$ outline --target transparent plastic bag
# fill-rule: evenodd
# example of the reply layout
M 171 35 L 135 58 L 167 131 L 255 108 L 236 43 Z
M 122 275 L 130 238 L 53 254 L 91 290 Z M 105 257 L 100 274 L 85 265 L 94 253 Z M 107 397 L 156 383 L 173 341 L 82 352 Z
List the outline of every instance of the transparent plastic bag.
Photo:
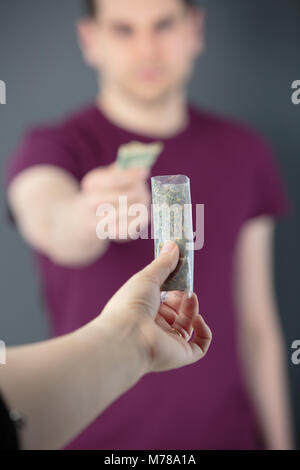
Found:
M 153 232 L 155 243 L 155 258 L 158 257 L 163 246 L 166 241 L 171 240 L 175 241 L 178 245 L 180 250 L 180 257 L 178 265 L 175 270 L 169 277 L 161 288 L 163 294 L 169 291 L 184 291 L 188 297 L 192 297 L 193 291 L 194 264 L 193 227 L 190 182 L 189 177 L 182 175 L 174 175 L 172 176 L 160 176 L 151 178 L 152 188 L 153 228 Z

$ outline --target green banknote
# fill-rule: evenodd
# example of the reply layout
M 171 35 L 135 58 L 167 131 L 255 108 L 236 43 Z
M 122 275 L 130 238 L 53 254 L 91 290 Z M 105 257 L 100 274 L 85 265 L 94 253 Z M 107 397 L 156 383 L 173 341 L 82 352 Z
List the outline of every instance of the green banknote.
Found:
M 123 169 L 136 168 L 147 167 L 151 167 L 155 164 L 163 149 L 163 144 L 158 142 L 153 143 L 149 144 L 145 144 L 135 141 L 121 146 L 118 151 L 117 162 L 119 166 Z

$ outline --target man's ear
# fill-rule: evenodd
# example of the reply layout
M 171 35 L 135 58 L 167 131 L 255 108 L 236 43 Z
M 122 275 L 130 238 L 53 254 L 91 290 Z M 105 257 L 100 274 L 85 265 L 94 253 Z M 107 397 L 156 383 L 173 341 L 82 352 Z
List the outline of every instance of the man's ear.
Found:
M 87 64 L 92 67 L 97 67 L 99 64 L 99 46 L 97 46 L 96 37 L 96 33 L 95 24 L 93 20 L 88 18 L 83 18 L 78 21 L 76 25 L 78 41 L 81 50 L 84 58 Z
M 195 6 L 193 6 L 190 11 L 191 19 L 192 32 L 194 45 L 195 54 L 199 56 L 204 53 L 206 41 L 205 43 L 205 29 L 206 11 L 202 8 Z

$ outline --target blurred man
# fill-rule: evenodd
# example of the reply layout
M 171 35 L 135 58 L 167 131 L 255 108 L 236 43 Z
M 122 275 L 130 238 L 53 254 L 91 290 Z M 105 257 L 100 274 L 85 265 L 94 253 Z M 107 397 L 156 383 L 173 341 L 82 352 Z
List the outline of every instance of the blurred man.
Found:
M 190 106 L 187 101 L 187 86 L 197 57 L 204 50 L 204 14 L 183 0 L 96 0 L 87 2 L 89 15 L 78 23 L 80 43 L 86 62 L 97 71 L 101 85 L 97 101 L 56 124 L 37 128 L 28 133 L 9 165 L 7 175 L 9 205 L 21 232 L 34 250 L 55 336 L 68 333 L 89 321 L 109 298 L 131 275 L 152 259 L 153 240 L 121 240 L 120 233 L 128 217 L 118 207 L 119 196 L 127 195 L 129 204 L 138 203 L 150 206 L 149 172 L 140 169 L 120 170 L 115 162 L 119 146 L 130 141 L 148 143 L 159 140 L 164 144 L 164 151 L 151 171 L 156 175 L 185 174 L 191 178 L 193 203 L 205 203 L 205 247 L 195 254 L 195 289 L 200 298 L 200 309 L 207 317 L 214 332 L 214 340 L 208 360 L 177 372 L 147 376 L 132 390 L 112 406 L 68 448 L 73 449 L 254 449 L 262 447 L 270 449 L 286 449 L 291 447 L 292 441 L 284 362 L 283 344 L 272 280 L 272 243 L 275 219 L 286 214 L 289 204 L 276 163 L 267 144 L 255 133 L 240 125 Z M 120 219 L 116 239 L 100 240 L 96 237 L 96 210 L 100 203 L 113 204 Z M 141 222 L 141 230 L 149 225 L 148 219 Z

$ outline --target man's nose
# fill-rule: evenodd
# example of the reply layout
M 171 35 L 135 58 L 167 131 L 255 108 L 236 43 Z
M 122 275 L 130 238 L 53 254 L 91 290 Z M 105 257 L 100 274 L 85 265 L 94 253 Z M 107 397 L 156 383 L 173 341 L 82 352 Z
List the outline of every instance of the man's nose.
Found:
M 140 58 L 152 59 L 157 57 L 157 56 L 159 52 L 159 47 L 158 42 L 154 34 L 151 34 L 147 33 L 149 34 L 144 34 L 137 37 L 136 42 L 136 50 Z

